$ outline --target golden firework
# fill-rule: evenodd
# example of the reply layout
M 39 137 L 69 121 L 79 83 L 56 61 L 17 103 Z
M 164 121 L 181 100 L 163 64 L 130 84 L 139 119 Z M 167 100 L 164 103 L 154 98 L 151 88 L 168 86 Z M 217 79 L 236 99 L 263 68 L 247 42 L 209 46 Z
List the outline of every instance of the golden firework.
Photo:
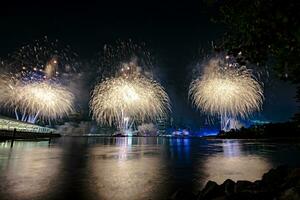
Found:
M 161 85 L 153 80 L 139 75 L 133 75 L 129 77 L 121 76 L 107 80 L 99 84 L 94 88 L 90 104 L 93 118 L 99 123 L 112 125 L 114 122 L 121 128 L 125 129 L 136 120 L 144 121 L 145 120 L 153 120 L 159 117 L 166 115 L 169 109 L 169 100 L 168 96 Z
M 197 107 L 206 113 L 213 115 L 217 115 L 221 116 L 222 130 L 228 125 L 228 119 L 235 119 L 239 117 L 244 118 L 248 117 L 251 112 L 260 111 L 263 100 L 263 90 L 261 85 L 253 75 L 251 71 L 244 66 L 239 66 L 236 64 L 232 64 L 221 58 L 212 58 L 204 68 L 202 76 L 191 83 L 189 93 L 194 104 Z

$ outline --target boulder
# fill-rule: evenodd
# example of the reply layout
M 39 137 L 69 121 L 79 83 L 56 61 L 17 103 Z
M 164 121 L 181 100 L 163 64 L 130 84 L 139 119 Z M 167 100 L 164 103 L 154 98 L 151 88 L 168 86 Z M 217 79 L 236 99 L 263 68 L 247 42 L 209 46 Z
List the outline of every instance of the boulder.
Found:
M 207 200 L 212 199 L 216 199 L 214 198 L 225 196 L 224 188 L 216 183 L 217 182 L 212 181 L 208 181 L 206 185 L 203 190 L 202 190 L 198 196 L 198 199 L 203 199 Z
M 291 188 L 286 190 L 282 193 L 278 199 L 279 200 L 299 200 L 300 198 L 300 187 L 293 187 Z
M 224 190 L 224 191 L 227 196 L 228 196 L 234 193 L 235 191 L 234 192 L 235 188 L 235 182 L 230 179 L 228 179 L 220 186 L 225 189 Z
M 180 189 L 178 190 L 174 193 L 173 194 L 169 199 L 170 200 L 192 200 L 196 199 L 196 196 L 191 192 L 187 191 L 183 189 Z
M 271 170 L 263 175 L 262 180 L 258 180 L 254 182 L 246 181 L 239 181 L 235 182 L 229 179 L 225 181 L 220 185 L 213 181 L 208 181 L 203 190 L 196 196 L 191 192 L 187 192 L 182 190 L 178 190 L 177 192 L 172 195 L 172 200 L 182 200 L 186 199 L 191 200 L 195 199 L 202 200 L 257 200 L 272 200 L 276 199 L 281 200 L 300 200 L 300 168 L 291 169 L 285 166 L 281 166 Z
M 253 183 L 249 181 L 244 181 L 245 180 L 241 181 L 237 181 L 237 183 L 235 185 L 235 192 L 237 193 L 244 192 L 248 192 L 253 190 L 255 186 L 254 183 Z
M 289 172 L 286 178 L 285 179 L 284 183 L 282 184 L 282 188 L 284 189 L 288 189 L 292 187 L 299 187 L 300 185 L 300 168 L 294 168 L 296 169 L 289 170 Z
M 228 197 L 227 199 L 232 200 L 256 200 L 256 199 L 258 200 L 253 193 L 249 192 L 237 192 L 239 193 L 235 193 Z
M 274 169 L 272 169 L 268 172 L 264 174 L 262 178 L 262 182 L 263 186 L 269 190 L 273 191 L 277 191 L 280 186 L 284 183 L 286 177 L 287 177 L 289 170 L 286 166 L 281 166 Z

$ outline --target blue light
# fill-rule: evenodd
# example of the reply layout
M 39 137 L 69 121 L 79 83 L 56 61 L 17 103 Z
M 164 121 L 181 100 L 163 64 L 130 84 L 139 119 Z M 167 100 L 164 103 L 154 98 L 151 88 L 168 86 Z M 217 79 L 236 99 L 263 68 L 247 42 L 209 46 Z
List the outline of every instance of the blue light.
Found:
M 196 136 L 214 136 L 218 134 L 219 133 L 219 129 L 212 129 L 204 128 L 200 130 L 201 131 L 196 132 Z
M 179 129 L 172 131 L 172 135 L 175 136 L 189 136 L 190 134 L 190 132 L 186 129 Z

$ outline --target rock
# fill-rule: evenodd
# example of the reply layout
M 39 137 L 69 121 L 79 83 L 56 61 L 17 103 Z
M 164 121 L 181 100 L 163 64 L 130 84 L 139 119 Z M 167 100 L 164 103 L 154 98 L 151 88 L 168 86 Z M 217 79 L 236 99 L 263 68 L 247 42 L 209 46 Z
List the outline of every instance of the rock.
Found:
M 217 197 L 212 199 L 213 200 L 227 200 L 227 197 L 225 196 L 221 196 Z
M 287 177 L 286 177 L 285 181 L 282 185 L 283 190 L 284 189 L 288 189 L 292 187 L 299 187 L 300 185 L 300 168 L 296 168 L 291 170 L 290 170 Z
M 263 175 L 262 179 L 262 183 L 264 186 L 264 187 L 268 188 L 268 189 L 273 191 L 277 191 L 280 186 L 281 186 L 288 174 L 289 169 L 285 166 L 281 166 L 275 169 L 272 169 L 268 172 Z
M 257 180 L 253 182 L 253 184 L 254 188 L 258 190 L 262 188 L 262 181 L 261 180 Z
M 254 183 L 253 183 L 249 181 L 237 181 L 237 183 L 235 185 L 235 191 L 236 193 L 245 192 L 251 191 L 253 190 L 255 186 Z
M 197 199 L 206 199 L 204 200 L 214 199 L 218 197 L 225 196 L 225 193 L 223 187 L 222 187 L 215 182 L 213 181 L 208 181 L 206 185 L 199 195 L 199 198 Z
M 249 192 L 238 192 L 240 193 L 236 193 L 232 194 L 229 198 L 228 196 L 228 199 L 233 200 L 256 200 L 255 196 L 251 193 Z
M 178 190 L 174 193 L 173 194 L 169 199 L 170 200 L 192 200 L 196 199 L 196 196 L 191 192 L 189 192 L 183 189 L 180 189 Z
M 273 199 L 282 200 L 300 200 L 300 168 L 291 169 L 285 166 L 281 166 L 271 170 L 263 175 L 262 180 L 258 180 L 254 182 L 246 181 L 239 181 L 235 182 L 229 179 L 223 182 L 223 184 L 219 185 L 215 182 L 209 180 L 206 185 L 202 191 L 196 197 L 190 194 L 185 193 L 181 191 L 176 193 L 172 199 L 183 199 L 214 200 L 275 200 Z
M 299 200 L 300 198 L 300 187 L 294 187 L 289 189 L 288 189 L 284 191 L 282 195 L 281 194 L 279 198 L 277 199 L 279 200 Z
M 228 179 L 220 186 L 225 189 L 224 190 L 224 191 L 227 196 L 228 196 L 234 193 L 235 191 L 234 192 L 235 188 L 235 182 L 230 179 Z

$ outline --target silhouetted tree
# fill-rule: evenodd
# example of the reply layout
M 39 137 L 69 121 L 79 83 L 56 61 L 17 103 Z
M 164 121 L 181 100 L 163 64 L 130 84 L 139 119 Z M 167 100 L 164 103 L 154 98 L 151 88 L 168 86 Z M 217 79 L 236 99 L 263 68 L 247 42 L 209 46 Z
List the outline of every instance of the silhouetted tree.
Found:
M 225 25 L 225 34 L 216 44 L 215 49 L 223 51 L 233 55 L 237 55 L 241 52 L 243 57 L 239 62 L 245 62 L 255 63 L 262 67 L 267 61 L 272 61 L 275 70 L 281 78 L 296 84 L 300 84 L 300 11 L 299 13 L 300 4 L 300 0 L 287 0 L 285 1 L 279 0 L 205 0 L 207 5 L 211 8 L 212 13 L 217 14 L 212 17 L 214 21 Z M 300 102 L 300 87 L 298 87 L 298 93 L 297 98 Z

